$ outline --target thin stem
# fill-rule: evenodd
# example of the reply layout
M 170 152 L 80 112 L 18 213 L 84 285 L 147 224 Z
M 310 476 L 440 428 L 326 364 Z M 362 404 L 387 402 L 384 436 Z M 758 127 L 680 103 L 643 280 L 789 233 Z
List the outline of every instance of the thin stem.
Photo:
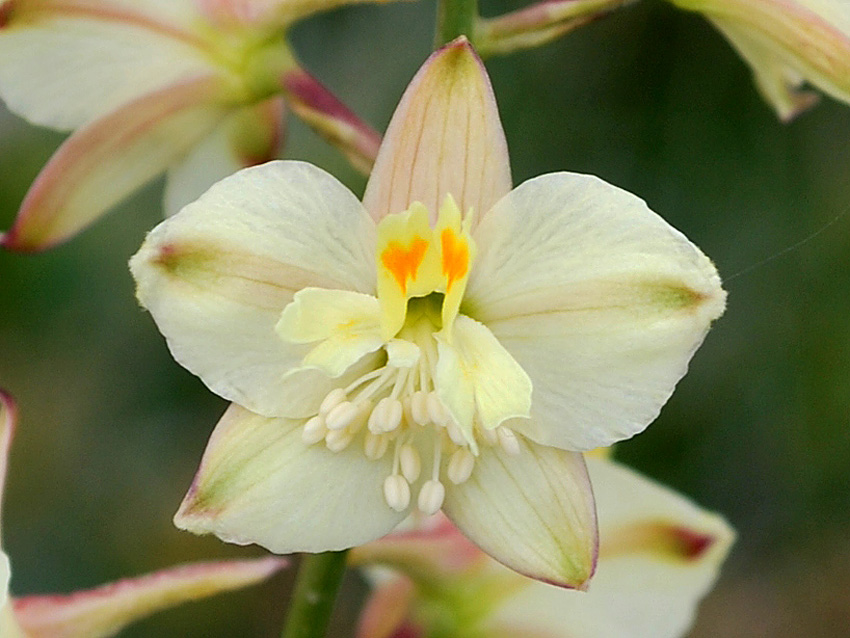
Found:
M 474 31 L 475 23 L 478 17 L 478 0 L 438 0 L 435 48 L 438 48 L 462 35 L 466 36 L 474 45 Z
M 347 550 L 339 552 L 330 552 L 303 555 L 282 638 L 323 638 L 345 570 Z

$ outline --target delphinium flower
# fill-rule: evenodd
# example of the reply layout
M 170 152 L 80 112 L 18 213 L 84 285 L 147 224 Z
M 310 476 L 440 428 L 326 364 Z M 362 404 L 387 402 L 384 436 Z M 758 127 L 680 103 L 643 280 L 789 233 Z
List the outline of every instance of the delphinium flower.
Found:
M 306 163 L 276 161 L 235 173 L 153 230 L 131 262 L 140 302 L 150 311 L 176 359 L 232 404 L 213 432 L 196 477 L 174 520 L 179 527 L 238 543 L 257 543 L 277 553 L 335 551 L 380 538 L 412 512 L 432 514 L 441 509 L 480 548 L 519 572 L 567 586 L 582 587 L 593 572 L 598 548 L 592 492 L 581 452 L 631 437 L 656 417 L 726 301 L 715 268 L 707 257 L 636 197 L 591 176 L 560 172 L 532 179 L 512 190 L 506 143 L 487 74 L 468 42 L 461 38 L 433 54 L 412 81 L 392 118 L 362 202 L 329 174 Z
M 16 250 L 41 250 L 70 238 L 157 174 L 167 171 L 164 207 L 170 214 L 197 197 L 211 184 L 238 169 L 277 157 L 284 138 L 283 118 L 286 105 L 321 134 L 340 147 L 360 168 L 369 169 L 380 138 L 299 66 L 284 37 L 290 24 L 308 15 L 357 0 L 0 0 L 0 96 L 12 111 L 41 126 L 74 131 L 39 174 L 25 198 L 13 227 L 0 238 L 0 245 Z
M 375 587 L 362 613 L 358 638 L 429 638 L 446 635 L 455 638 L 504 638 L 515 636 L 542 638 L 677 638 L 686 634 L 693 622 L 697 604 L 711 588 L 734 539 L 734 533 L 723 519 L 700 508 L 678 494 L 615 462 L 601 458 L 587 458 L 599 515 L 600 551 L 598 569 L 586 592 L 569 591 L 518 575 L 495 562 L 469 542 L 444 518 L 425 519 L 418 528 L 398 532 L 353 550 L 349 560 L 356 565 L 365 567 Z
M 114 635 L 130 623 L 158 611 L 185 602 L 199 599 L 224 591 L 236 589 L 260 582 L 281 569 L 286 563 L 285 559 L 275 558 L 224 561 L 188 564 L 159 571 L 141 577 L 126 579 L 96 588 L 64 595 L 58 594 L 11 597 L 9 593 L 10 568 L 8 556 L 0 547 L 0 637 L 7 638 L 96 638 Z M 16 424 L 16 408 L 10 396 L 0 389 L 0 498 L 2 498 L 9 457 L 9 452 Z
M 752 69 L 758 90 L 780 118 L 787 121 L 814 104 L 819 94 L 800 88 L 807 82 L 841 102 L 850 103 L 850 3 L 846 0 L 670 0 L 678 7 L 702 13 L 718 28 Z

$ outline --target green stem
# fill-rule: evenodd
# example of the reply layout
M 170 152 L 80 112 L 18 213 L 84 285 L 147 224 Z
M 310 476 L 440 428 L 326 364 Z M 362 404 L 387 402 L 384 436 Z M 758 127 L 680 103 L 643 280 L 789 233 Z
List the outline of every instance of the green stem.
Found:
M 283 633 L 281 638 L 322 638 L 325 633 L 346 566 L 346 551 L 304 555 L 301 561 L 293 595 Z
M 438 48 L 464 34 L 474 44 L 474 32 L 475 22 L 478 16 L 478 0 L 438 0 L 435 48 Z

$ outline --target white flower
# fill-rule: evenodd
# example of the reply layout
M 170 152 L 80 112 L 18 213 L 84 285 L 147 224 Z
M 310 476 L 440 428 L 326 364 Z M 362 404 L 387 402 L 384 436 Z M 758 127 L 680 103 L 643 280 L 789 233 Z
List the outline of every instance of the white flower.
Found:
M 564 173 L 541 176 L 512 190 L 506 145 L 486 73 L 468 43 L 462 38 L 434 54 L 413 80 L 392 119 L 362 203 L 329 174 L 301 162 L 275 162 L 243 171 L 218 183 L 197 201 L 153 230 L 131 263 L 140 302 L 149 309 L 176 359 L 233 404 L 215 430 L 196 478 L 175 520 L 178 526 L 238 543 L 256 542 L 278 553 L 340 549 L 367 542 L 388 532 L 411 511 L 443 511 L 481 548 L 520 572 L 578 588 L 591 576 L 596 554 L 596 531 L 592 495 L 581 452 L 639 433 L 657 415 L 725 301 L 712 262 L 638 199 L 593 177 Z

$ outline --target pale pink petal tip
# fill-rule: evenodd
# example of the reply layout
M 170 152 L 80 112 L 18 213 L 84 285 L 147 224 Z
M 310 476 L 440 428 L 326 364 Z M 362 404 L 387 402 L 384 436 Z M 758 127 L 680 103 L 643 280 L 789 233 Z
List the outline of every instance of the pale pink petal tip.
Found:
M 10 448 L 17 424 L 17 408 L 14 399 L 4 390 L 0 388 L 0 500 L 2 498 Z

